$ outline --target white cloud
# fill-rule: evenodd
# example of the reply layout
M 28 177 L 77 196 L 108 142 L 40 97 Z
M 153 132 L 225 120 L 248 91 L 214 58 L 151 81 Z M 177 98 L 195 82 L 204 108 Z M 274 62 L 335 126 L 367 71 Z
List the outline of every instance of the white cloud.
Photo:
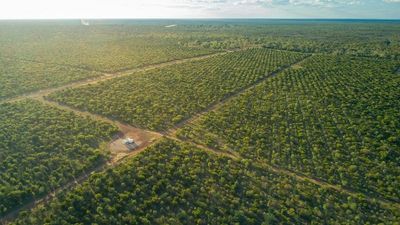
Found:
M 298 5 L 317 6 L 327 6 L 331 7 L 335 6 L 352 5 L 359 4 L 362 2 L 359 0 L 273 0 L 272 3 L 273 4 L 285 4 Z
M 399 18 L 400 9 L 398 4 L 400 0 L 0 0 L 0 19 L 27 18 L 173 18 L 236 17 L 315 17 L 328 17 L 332 18 L 337 17 L 356 18 L 357 16 L 371 18 L 380 18 L 384 17 Z
M 235 5 L 250 5 L 271 6 L 283 6 L 287 5 L 296 6 L 305 6 L 326 7 L 335 7 L 353 5 L 357 5 L 362 3 L 361 0 L 236 0 L 238 1 L 233 1 Z M 388 0 L 391 1 L 400 1 L 400 0 Z

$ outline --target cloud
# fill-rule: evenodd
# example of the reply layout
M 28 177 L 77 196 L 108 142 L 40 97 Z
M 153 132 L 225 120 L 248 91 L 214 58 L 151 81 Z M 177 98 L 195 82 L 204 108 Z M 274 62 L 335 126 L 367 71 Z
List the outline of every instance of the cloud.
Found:
M 326 7 L 336 7 L 354 5 L 358 5 L 362 3 L 361 0 L 239 0 L 235 1 L 235 0 L 233 2 L 234 5 L 250 5 L 271 6 L 305 6 Z M 400 1 L 400 0 L 383 0 L 386 1 Z
M 337 6 L 354 5 L 359 4 L 362 2 L 359 0 L 273 0 L 272 3 L 273 4 L 280 5 L 284 4 L 285 5 L 293 5 L 314 6 L 318 6 L 333 7 Z
M 176 7 L 174 6 L 185 8 L 183 7 L 192 8 L 208 8 L 228 6 L 246 6 L 273 7 L 292 7 L 301 6 L 305 7 L 328 8 L 334 8 L 352 6 L 362 5 L 377 4 L 380 2 L 389 3 L 400 3 L 400 0 L 167 0 L 163 1 L 147 0 L 157 2 L 156 4 L 160 5 L 165 5 L 169 7 Z
M 224 18 L 228 17 L 233 18 L 247 17 L 266 18 L 392 18 L 399 19 L 400 5 L 400 0 L 145 0 L 57 0 L 0 0 L 0 19 L 31 18 Z

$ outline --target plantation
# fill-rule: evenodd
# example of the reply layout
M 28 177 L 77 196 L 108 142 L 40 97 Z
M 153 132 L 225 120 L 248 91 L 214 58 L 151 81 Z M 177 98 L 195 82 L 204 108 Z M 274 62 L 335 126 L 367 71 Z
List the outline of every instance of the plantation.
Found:
M 99 145 L 104 141 L 110 140 L 111 136 L 117 132 L 117 128 L 106 123 L 79 117 L 70 112 L 62 111 L 42 104 L 32 100 L 27 100 L 14 103 L 0 104 L 0 216 L 34 198 L 40 197 L 52 191 L 78 176 L 83 172 L 98 165 L 107 159 L 106 152 L 99 150 Z
M 400 115 L 399 75 L 394 73 L 398 65 L 398 61 L 315 55 L 297 67 L 287 70 L 228 103 L 219 109 L 204 116 L 195 123 L 186 127 L 178 133 L 178 136 L 216 148 L 236 151 L 246 158 L 270 163 L 290 170 L 297 171 L 374 196 L 379 196 L 396 201 L 400 200 L 400 153 L 400 125 L 399 121 Z
M 52 65 L 27 61 L 23 61 L 0 57 L 0 100 L 3 98 L 11 97 L 41 89 L 57 86 L 75 81 L 93 77 L 100 76 L 101 73 L 59 65 Z
M 213 49 L 220 49 L 243 48 L 251 46 L 264 46 L 268 48 L 294 51 L 306 53 L 328 53 L 336 55 L 348 55 L 368 57 L 391 58 L 400 58 L 400 28 L 397 23 L 378 23 L 373 21 L 353 23 L 352 22 L 346 23 L 335 21 L 324 21 L 302 20 L 298 21 L 272 20 L 245 21 L 241 20 L 225 20 L 221 21 L 216 21 L 202 22 L 201 24 L 189 23 L 174 28 L 182 34 L 187 34 L 189 37 L 180 41 L 184 46 L 212 48 Z
M 29 213 L 23 213 L 14 224 L 170 224 L 316 224 L 364 224 L 393 223 L 399 219 L 399 212 L 381 208 L 378 204 L 372 204 L 360 199 L 350 197 L 303 182 L 299 182 L 292 178 L 275 174 L 267 169 L 244 162 L 209 154 L 192 146 L 164 139 L 148 149 L 145 153 L 115 168 L 93 176 L 81 186 L 70 192 L 63 195 L 45 207 L 40 207 Z
M 78 67 L 107 72 L 113 72 L 131 68 L 136 68 L 146 65 L 206 54 L 222 50 L 259 46 L 265 46 L 269 48 L 311 53 L 312 52 L 320 53 L 347 54 L 361 56 L 391 58 L 399 58 L 400 47 L 399 26 L 395 23 L 349 23 L 344 26 L 342 22 L 331 22 L 317 23 L 310 21 L 291 22 L 287 21 L 250 21 L 246 22 L 233 20 L 213 21 L 164 21 L 130 21 L 125 23 L 101 21 L 93 21 L 92 26 L 81 26 L 80 21 L 36 22 L 14 22 L 0 21 L 0 49 L 1 55 L 15 59 L 35 60 L 47 63 L 65 64 Z M 173 23 L 179 26 L 167 29 L 164 26 Z
M 265 49 L 252 49 L 227 54 L 210 58 L 204 60 L 186 63 L 134 74 L 93 85 L 57 92 L 49 96 L 50 99 L 77 108 L 104 115 L 111 118 L 126 122 L 133 125 L 158 130 L 164 130 L 202 110 L 228 96 L 262 79 L 277 70 L 302 59 L 306 55 L 281 51 L 273 51 Z
M 15 59 L 32 60 L 52 64 L 60 64 L 105 72 L 113 72 L 140 67 L 172 60 L 185 58 L 217 52 L 213 49 L 207 49 L 195 46 L 191 47 L 186 47 L 179 44 L 179 35 L 175 35 L 160 31 L 160 27 L 144 26 L 118 26 L 96 25 L 87 27 L 72 23 L 65 22 L 52 24 L 49 21 L 48 24 L 30 22 L 12 23 L 2 22 L 0 25 L 0 51 L 3 56 L 9 57 Z
M 93 224 L 262 224 L 377 224 L 400 225 L 400 23 L 396 20 L 323 20 L 208 19 L 72 20 L 0 20 L 0 224 L 42 225 Z M 299 1 L 252 1 L 252 5 L 293 5 L 297 7 L 334 5 L 342 1 Z M 225 1 L 197 1 L 196 4 L 223 5 Z M 235 7 L 242 7 L 248 1 L 237 1 Z M 396 5 L 395 1 L 380 1 L 380 5 L 389 4 Z M 366 3 L 345 4 L 354 8 Z M 184 0 L 182 6 L 191 5 Z

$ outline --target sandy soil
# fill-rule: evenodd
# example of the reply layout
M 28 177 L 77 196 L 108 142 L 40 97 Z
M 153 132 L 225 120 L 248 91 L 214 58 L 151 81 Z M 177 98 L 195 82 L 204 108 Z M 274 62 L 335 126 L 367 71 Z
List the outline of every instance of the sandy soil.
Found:
M 116 163 L 125 157 L 135 155 L 139 153 L 149 145 L 162 136 L 157 133 L 136 128 L 128 125 L 116 123 L 120 130 L 120 134 L 109 144 L 109 148 L 112 157 L 111 161 L 111 165 Z M 127 146 L 123 144 L 123 140 L 127 138 L 133 139 L 138 146 L 137 149 L 129 150 Z

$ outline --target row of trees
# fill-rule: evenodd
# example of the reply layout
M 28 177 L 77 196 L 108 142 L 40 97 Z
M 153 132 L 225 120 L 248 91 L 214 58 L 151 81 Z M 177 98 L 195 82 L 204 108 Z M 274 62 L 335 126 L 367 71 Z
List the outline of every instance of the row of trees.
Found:
M 20 24 L 7 26 L 0 24 L 0 51 L 2 55 L 17 59 L 34 60 L 54 64 L 64 64 L 76 67 L 108 72 L 113 72 L 129 68 L 136 68 L 145 65 L 212 53 L 217 51 L 215 49 L 200 47 L 199 46 L 187 47 L 179 43 L 180 37 L 179 33 L 172 36 L 166 32 L 159 29 L 155 30 L 152 26 L 95 26 L 83 28 L 81 25 L 75 26 L 66 26 L 61 23 L 52 25 L 46 24 L 32 24 L 25 26 Z
M 15 103 L 0 104 L 0 216 L 34 198 L 38 198 L 68 182 L 90 168 L 103 162 L 107 159 L 106 151 L 100 151 L 99 146 L 101 142 L 108 140 L 117 132 L 117 128 L 106 123 L 76 116 L 72 113 L 45 106 L 35 101 L 28 100 Z
M 299 67 L 288 70 L 227 104 L 218 111 L 207 114 L 195 124 L 185 128 L 179 133 L 180 137 L 190 139 L 219 149 L 230 149 L 240 152 L 245 158 L 264 160 L 276 165 L 297 171 L 371 195 L 379 196 L 397 201 L 400 199 L 400 151 L 400 121 L 400 103 L 398 74 L 393 73 L 397 65 L 397 61 L 315 55 L 309 59 Z
M 258 81 L 277 69 L 297 61 L 304 57 L 304 54 L 264 49 L 252 49 L 243 51 L 230 53 L 198 61 L 175 65 L 142 73 L 138 73 L 89 86 L 57 92 L 48 96 L 53 100 L 78 108 L 101 114 L 113 118 L 138 126 L 159 130 L 166 129 L 212 104 L 233 93 Z
M 285 176 L 275 174 L 262 166 L 257 167 L 248 162 L 234 160 L 210 154 L 191 146 L 164 139 L 137 157 L 115 168 L 93 176 L 81 186 L 70 192 L 61 195 L 45 207 L 36 208 L 31 212 L 22 213 L 14 224 L 176 224 L 343 224 L 374 224 L 395 222 L 400 216 L 398 212 L 384 209 L 378 205 L 321 188 L 307 182 L 301 182 Z
M 0 99 L 20 95 L 24 93 L 54 86 L 58 86 L 64 84 L 74 81 L 101 75 L 101 73 L 93 72 L 71 67 L 58 65 L 52 65 L 27 61 L 24 61 L 0 57 Z
M 263 46 L 268 48 L 275 49 L 281 49 L 300 52 L 311 53 L 328 53 L 336 55 L 349 55 L 363 57 L 375 57 L 393 59 L 399 59 L 400 57 L 399 51 L 400 47 L 396 42 L 396 38 L 391 41 L 389 39 L 364 42 L 360 42 L 358 39 L 353 40 L 343 41 L 343 36 L 337 36 L 336 39 L 329 40 L 325 39 L 316 40 L 305 38 L 299 38 L 295 39 L 287 38 L 267 38 L 262 41 L 264 42 Z M 393 45 L 388 43 L 392 43 L 393 40 Z
M 159 25 L 144 25 L 132 24 L 128 26 L 94 26 L 86 29 L 80 26 L 46 25 L 32 24 L 28 26 L 18 25 L 0 26 L 0 53 L 15 60 L 0 58 L 0 98 L 17 95 L 30 91 L 62 84 L 84 78 L 95 76 L 100 74 L 80 70 L 78 68 L 108 72 L 113 72 L 131 68 L 135 68 L 151 64 L 212 53 L 223 49 L 244 48 L 252 46 L 264 46 L 268 48 L 305 52 L 319 52 L 365 56 L 374 56 L 390 58 L 399 58 L 400 48 L 398 34 L 398 27 L 388 24 L 350 24 L 340 26 L 333 24 L 317 25 L 291 25 L 285 24 L 277 25 L 265 24 L 229 25 L 216 23 L 202 26 L 190 24 L 172 29 L 160 29 Z M 29 60 L 38 61 L 51 64 L 47 65 L 29 62 Z M 67 65 L 65 67 L 55 65 Z
M 400 30 L 397 25 L 388 23 L 338 23 L 340 22 L 322 24 L 315 22 L 301 22 L 294 24 L 287 23 L 277 24 L 259 23 L 255 22 L 244 25 L 235 24 L 230 26 L 224 26 L 220 24 L 198 27 L 198 33 L 188 33 L 188 31 L 195 31 L 189 26 L 179 30 L 182 34 L 192 34 L 188 38 L 184 38 L 180 41 L 184 46 L 212 48 L 217 49 L 225 49 L 246 47 L 255 45 L 264 46 L 268 48 L 279 49 L 309 53 L 329 53 L 341 55 L 344 54 L 356 56 L 388 58 L 396 59 L 400 59 L 400 47 L 398 34 Z

